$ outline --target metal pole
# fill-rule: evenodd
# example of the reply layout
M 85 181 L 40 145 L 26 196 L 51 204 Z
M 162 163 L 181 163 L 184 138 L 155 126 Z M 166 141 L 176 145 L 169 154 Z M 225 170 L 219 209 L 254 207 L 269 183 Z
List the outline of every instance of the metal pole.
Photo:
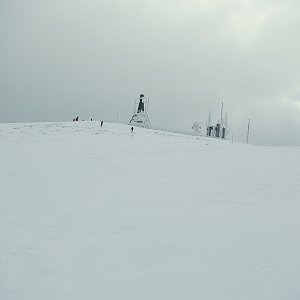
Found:
M 147 106 L 146 110 L 147 108 L 147 113 L 149 109 L 149 102 L 150 100 L 148 96 Z
M 247 137 L 247 145 L 249 141 L 250 127 L 250 117 L 248 123 Z

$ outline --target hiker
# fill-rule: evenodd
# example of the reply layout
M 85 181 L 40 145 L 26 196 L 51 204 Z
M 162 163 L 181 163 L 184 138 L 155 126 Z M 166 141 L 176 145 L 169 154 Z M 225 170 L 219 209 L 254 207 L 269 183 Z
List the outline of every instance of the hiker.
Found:
M 133 132 L 134 128 L 135 127 L 131 127 L 131 132 Z
M 80 120 L 79 119 L 78 115 L 75 120 L 76 121 Z
M 104 121 L 101 121 L 101 128 L 103 125 Z

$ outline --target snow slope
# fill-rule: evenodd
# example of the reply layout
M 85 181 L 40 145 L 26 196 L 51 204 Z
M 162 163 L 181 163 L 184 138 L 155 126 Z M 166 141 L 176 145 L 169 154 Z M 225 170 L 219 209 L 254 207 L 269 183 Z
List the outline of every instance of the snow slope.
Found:
M 300 217 L 300 174 L 299 170 L 300 148 L 276 147 L 261 147 L 137 128 L 132 135 L 129 126 L 105 123 L 102 129 L 97 122 L 77 122 L 71 123 L 0 124 L 0 300 L 131 299 L 158 299 L 253 300 L 300 299 Z

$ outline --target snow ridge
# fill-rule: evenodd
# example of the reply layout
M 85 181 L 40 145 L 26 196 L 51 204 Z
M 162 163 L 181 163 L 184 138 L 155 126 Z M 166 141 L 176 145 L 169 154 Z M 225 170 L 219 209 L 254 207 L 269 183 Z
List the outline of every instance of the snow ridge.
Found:
M 299 182 L 300 176 L 296 166 L 299 162 L 299 148 L 283 147 L 259 147 L 206 138 L 138 128 L 131 133 L 130 126 L 107 123 L 101 128 L 98 122 L 0 124 L 0 300 L 101 299 L 212 299 L 250 299 L 299 299 L 300 254 Z

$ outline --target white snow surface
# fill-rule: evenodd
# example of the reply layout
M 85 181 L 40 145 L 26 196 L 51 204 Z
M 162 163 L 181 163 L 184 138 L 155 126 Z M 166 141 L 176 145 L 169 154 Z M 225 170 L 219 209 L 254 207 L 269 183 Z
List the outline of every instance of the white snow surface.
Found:
M 300 299 L 300 174 L 299 169 L 300 147 L 262 147 L 138 128 L 132 134 L 129 126 L 107 123 L 101 128 L 98 121 L 88 122 L 0 124 L 0 300 L 127 299 L 131 300 L 152 299 L 257 300 Z

